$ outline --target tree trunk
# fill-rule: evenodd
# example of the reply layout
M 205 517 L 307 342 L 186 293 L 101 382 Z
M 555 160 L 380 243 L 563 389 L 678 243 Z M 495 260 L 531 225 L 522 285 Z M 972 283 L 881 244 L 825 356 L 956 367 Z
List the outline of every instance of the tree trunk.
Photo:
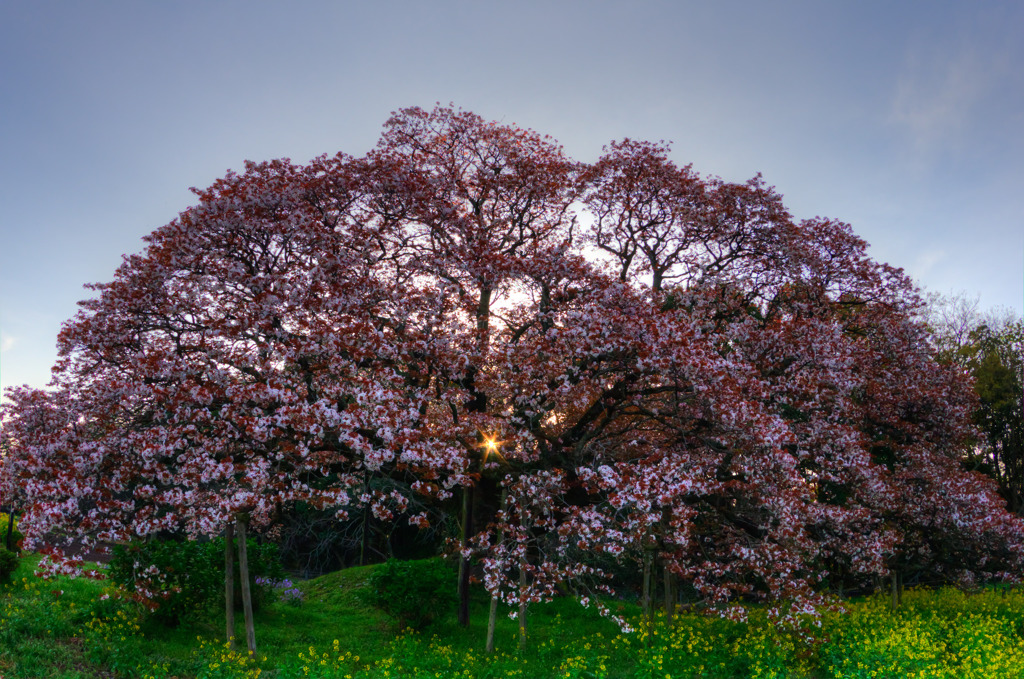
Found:
M 460 554 L 458 581 L 458 624 L 463 627 L 469 627 L 470 579 L 470 557 Z M 472 487 L 467 486 L 463 488 L 462 529 L 461 550 L 468 550 L 470 546 L 470 539 L 472 535 Z
M 898 575 L 894 568 L 891 574 L 891 608 L 894 612 L 898 608 L 899 604 L 898 585 Z
M 485 652 L 489 654 L 493 653 L 495 649 L 495 633 L 497 612 L 498 602 L 498 598 L 492 596 L 489 608 L 487 634 L 486 639 Z
M 498 597 L 492 595 L 489 608 L 487 633 L 485 649 L 488 654 L 493 653 L 495 649 L 494 637 L 495 633 L 498 602 Z M 504 516 L 507 510 L 507 489 L 503 488 L 501 494 L 501 501 L 500 508 L 503 514 L 502 521 L 506 520 Z M 502 545 L 504 541 L 504 532 L 499 530 L 498 540 L 498 544 Z
M 675 606 L 672 578 L 672 574 L 669 568 L 668 562 L 663 564 L 664 572 L 664 605 L 666 621 L 666 625 L 670 628 L 672 624 Z
M 470 558 L 460 554 L 458 584 L 458 624 L 463 627 L 469 627 L 470 581 Z M 489 345 L 489 313 L 492 291 L 489 285 L 482 284 L 477 308 L 478 346 L 481 356 L 485 356 Z M 468 551 L 473 533 L 473 507 L 474 495 L 472 486 L 464 486 L 463 491 L 461 550 Z M 466 404 L 470 412 L 487 413 L 487 394 L 479 389 L 476 384 L 477 367 L 469 366 L 464 383 L 472 399 Z M 456 426 L 458 423 L 457 410 L 452 406 Z M 481 459 L 481 473 L 483 468 L 483 463 Z
M 518 612 L 519 634 L 519 641 L 518 645 L 520 650 L 525 650 L 526 646 L 527 628 L 527 604 L 524 592 L 525 593 L 527 581 L 526 572 L 526 560 L 525 558 L 520 562 L 519 579 L 520 602 Z
M 251 591 L 247 557 L 247 543 L 246 528 L 247 518 L 240 517 L 237 522 L 238 542 L 239 566 L 246 633 L 247 646 L 250 656 L 255 656 L 256 649 Z
M 231 649 L 235 648 L 234 592 L 234 526 L 230 519 L 225 528 L 225 550 L 224 555 L 225 591 L 226 635 L 228 643 Z
M 652 617 L 651 577 L 652 561 L 651 550 L 645 550 L 643 560 L 643 575 L 641 599 L 642 609 L 645 618 L 650 622 Z
M 369 534 L 370 506 L 367 502 L 363 507 L 362 524 L 362 531 L 360 543 L 360 555 L 359 560 L 360 566 L 365 566 L 369 540 Z M 370 487 L 369 480 L 369 472 L 364 469 L 364 493 L 368 495 Z
M 13 543 L 15 512 L 12 506 L 8 512 L 8 522 L 6 538 L 6 549 L 12 553 L 15 551 L 15 547 Z

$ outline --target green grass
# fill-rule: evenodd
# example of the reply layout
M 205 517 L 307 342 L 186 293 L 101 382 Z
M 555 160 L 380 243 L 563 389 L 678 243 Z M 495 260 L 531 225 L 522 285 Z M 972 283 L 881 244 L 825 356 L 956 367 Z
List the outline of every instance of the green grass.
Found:
M 894 613 L 883 596 L 848 603 L 848 613 L 826 613 L 818 622 L 792 631 L 771 626 L 764 610 L 753 609 L 746 624 L 694 613 L 678 616 L 675 624 L 624 634 L 610 621 L 566 598 L 530 607 L 528 650 L 519 653 L 517 621 L 499 616 L 496 654 L 484 654 L 488 600 L 482 589 L 474 592 L 469 629 L 459 628 L 450 617 L 419 633 L 401 632 L 395 620 L 372 605 L 367 582 L 374 567 L 348 569 L 298 584 L 305 597 L 301 607 L 275 602 L 256 614 L 257 659 L 224 648 L 223 612 L 212 611 L 174 629 L 146 622 L 135 605 L 111 596 L 106 582 L 81 579 L 39 580 L 30 575 L 37 559 L 26 555 L 11 584 L 0 586 L 0 678 L 46 677 L 71 678 L 149 677 L 173 679 L 337 677 L 354 679 L 472 677 L 479 679 L 514 677 L 556 677 L 596 679 L 675 679 L 705 677 L 740 677 L 826 679 L 861 677 L 976 679 L 1024 677 L 1024 591 L 987 591 L 970 595 L 950 590 L 908 592 L 903 607 Z M 619 613 L 636 619 L 636 606 L 615 603 Z M 236 637 L 244 637 L 239 614 Z

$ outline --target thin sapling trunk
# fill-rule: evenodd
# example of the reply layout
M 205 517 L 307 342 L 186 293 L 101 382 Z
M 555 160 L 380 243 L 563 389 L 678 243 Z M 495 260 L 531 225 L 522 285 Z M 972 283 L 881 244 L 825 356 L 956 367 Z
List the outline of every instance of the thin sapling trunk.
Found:
M 239 573 L 241 584 L 244 616 L 245 622 L 247 647 L 250 655 L 255 656 L 256 648 L 251 591 L 247 557 L 246 519 L 240 517 L 237 522 L 239 565 Z
M 519 650 L 525 650 L 527 638 L 527 603 L 525 595 L 527 581 L 526 568 L 527 559 L 525 557 L 520 561 L 519 578 L 519 584 L 520 600 L 518 612 L 519 638 Z
M 652 555 L 651 550 L 647 549 L 644 553 L 643 562 L 643 572 L 642 593 L 641 600 L 643 613 L 649 624 L 652 618 L 652 599 L 651 590 L 652 576 L 651 572 L 652 568 Z
M 234 525 L 229 521 L 225 529 L 225 550 L 224 554 L 226 629 L 226 637 L 231 649 L 235 648 L 234 592 Z
M 663 565 L 664 571 L 664 606 L 667 626 L 672 627 L 675 605 L 673 586 L 673 577 L 667 561 Z

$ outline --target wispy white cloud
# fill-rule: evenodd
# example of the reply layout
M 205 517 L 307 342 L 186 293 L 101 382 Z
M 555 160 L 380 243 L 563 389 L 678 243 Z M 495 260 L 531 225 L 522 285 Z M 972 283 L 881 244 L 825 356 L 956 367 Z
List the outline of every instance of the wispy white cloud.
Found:
M 908 268 L 908 274 L 917 280 L 927 279 L 935 267 L 947 257 L 944 251 L 936 249 L 931 249 L 920 253 L 914 258 L 913 262 Z
M 14 348 L 18 341 L 16 337 L 8 334 L 0 333 L 0 351 L 5 353 Z
M 997 86 L 1003 69 L 1002 59 L 995 55 L 987 55 L 974 47 L 964 46 L 953 52 L 942 52 L 934 47 L 917 48 L 910 52 L 898 77 L 891 105 L 890 120 L 906 131 L 915 153 L 929 155 L 946 147 L 957 146 L 969 132 L 975 116 L 981 111 L 984 100 Z

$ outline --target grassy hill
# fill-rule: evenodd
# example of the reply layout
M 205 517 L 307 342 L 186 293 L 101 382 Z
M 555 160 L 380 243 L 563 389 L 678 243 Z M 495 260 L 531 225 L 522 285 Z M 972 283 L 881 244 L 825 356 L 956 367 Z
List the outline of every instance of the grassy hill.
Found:
M 482 589 L 475 592 L 469 629 L 458 628 L 451 616 L 443 617 L 422 632 L 399 631 L 397 621 L 373 605 L 368 582 L 375 567 L 352 568 L 296 584 L 302 595 L 301 605 L 280 600 L 261 609 L 256 617 L 257 658 L 225 648 L 222 612 L 204 610 L 191 621 L 172 628 L 147 621 L 135 604 L 117 598 L 104 581 L 60 578 L 44 582 L 30 575 L 37 558 L 26 556 L 10 584 L 0 586 L 0 677 L 108 678 L 113 677 L 194 678 L 265 677 L 335 677 L 348 679 L 474 677 L 529 677 L 677 679 L 687 677 L 893 677 L 1004 678 L 1024 676 L 1024 592 L 988 590 L 969 595 L 951 589 L 908 591 L 901 609 L 892 612 L 884 595 L 848 603 L 846 612 L 829 612 L 794 629 L 770 625 L 765 609 L 753 608 L 746 623 L 694 612 L 678 616 L 674 625 L 642 626 L 635 606 L 616 602 L 617 612 L 632 620 L 638 631 L 625 633 L 609 620 L 567 598 L 530 608 L 527 651 L 518 652 L 517 621 L 499 615 L 496 654 L 484 654 L 488 600 Z

